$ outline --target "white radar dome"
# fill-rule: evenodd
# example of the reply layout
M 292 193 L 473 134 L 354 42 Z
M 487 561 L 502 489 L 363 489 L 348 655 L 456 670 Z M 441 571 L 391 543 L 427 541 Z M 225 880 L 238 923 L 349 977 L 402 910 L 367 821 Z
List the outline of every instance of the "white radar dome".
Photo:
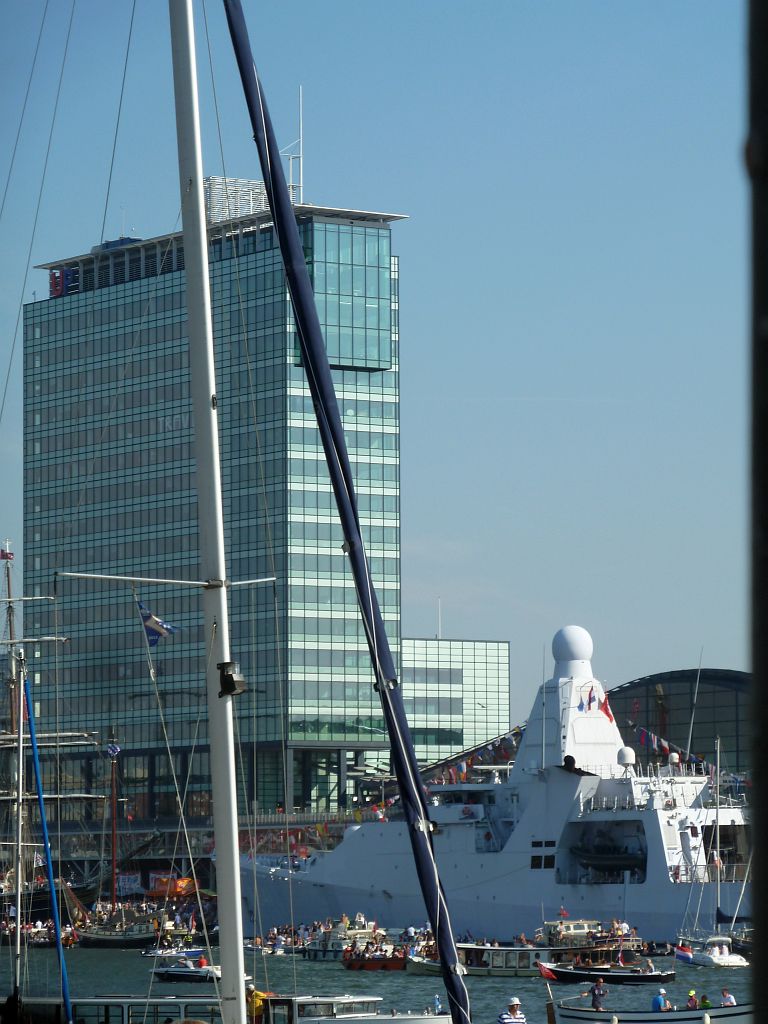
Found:
M 591 636 L 584 628 L 574 625 L 569 625 L 562 628 L 555 634 L 552 644 L 552 651 L 555 662 L 584 661 L 591 661 L 593 650 L 593 642 Z
M 620 767 L 624 767 L 633 766 L 635 763 L 635 753 L 633 749 L 625 746 L 620 748 L 617 753 L 617 761 Z

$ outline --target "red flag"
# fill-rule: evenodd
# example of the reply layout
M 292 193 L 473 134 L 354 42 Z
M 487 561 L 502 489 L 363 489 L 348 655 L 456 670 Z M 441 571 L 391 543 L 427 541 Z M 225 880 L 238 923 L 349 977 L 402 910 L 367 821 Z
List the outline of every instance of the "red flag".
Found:
M 609 721 L 613 722 L 615 720 L 610 707 L 607 695 L 604 700 L 598 703 L 599 709 L 605 714 Z
M 0 559 L 5 560 L 14 560 L 14 553 L 10 551 L 4 549 L 0 549 Z
M 536 961 L 536 965 L 538 969 L 541 976 L 542 977 L 549 980 L 557 980 L 557 975 L 548 967 L 540 961 Z

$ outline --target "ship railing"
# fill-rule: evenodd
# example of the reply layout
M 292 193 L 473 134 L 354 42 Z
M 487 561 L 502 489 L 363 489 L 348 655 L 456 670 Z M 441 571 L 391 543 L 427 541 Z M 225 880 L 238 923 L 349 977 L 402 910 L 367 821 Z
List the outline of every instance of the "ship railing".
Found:
M 616 812 L 620 810 L 625 810 L 629 811 L 642 809 L 648 804 L 635 802 L 634 796 L 630 793 L 621 796 L 617 795 L 611 796 L 596 797 L 594 795 L 584 802 L 582 806 L 582 811 L 587 813 Z
M 718 868 L 712 864 L 705 865 L 701 864 L 691 865 L 684 863 L 679 865 L 670 865 L 669 871 L 671 880 L 677 883 L 713 883 L 717 882 Z M 741 883 L 748 877 L 749 871 L 748 863 L 741 861 L 721 865 L 720 871 L 720 883 Z

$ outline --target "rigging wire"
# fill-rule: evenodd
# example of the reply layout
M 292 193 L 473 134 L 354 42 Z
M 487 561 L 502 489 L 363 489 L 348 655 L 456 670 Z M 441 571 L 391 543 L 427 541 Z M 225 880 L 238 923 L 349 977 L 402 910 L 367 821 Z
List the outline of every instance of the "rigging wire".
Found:
M 133 0 L 126 44 L 117 114 L 115 122 L 106 193 L 106 199 L 103 211 L 100 239 L 103 244 L 105 237 L 105 227 L 112 181 L 123 102 L 129 57 L 133 32 L 136 7 L 136 0 Z
M 53 134 L 55 127 L 72 30 L 76 0 L 72 0 L 59 73 L 52 116 L 49 131 L 41 179 L 36 202 L 32 228 L 25 266 L 15 325 L 13 333 L 0 406 L 0 424 L 2 424 L 5 408 L 23 308 L 23 298 L 30 270 L 32 249 L 34 244 L 51 150 Z
M 46 1 L 42 16 L 36 44 L 18 124 L 2 198 L 0 202 L 0 220 L 2 219 L 10 183 L 15 163 L 15 159 L 19 141 L 24 122 L 27 104 L 35 71 L 41 41 L 49 4 L 49 0 Z
M 203 925 L 205 940 L 209 957 L 212 962 L 211 941 L 202 907 L 192 853 L 192 846 L 184 812 L 184 804 L 172 752 L 166 716 L 164 712 L 163 703 L 157 681 L 157 672 L 155 668 L 148 636 L 141 613 L 140 604 L 135 586 L 131 587 L 143 638 L 149 674 L 155 698 L 173 786 L 179 815 L 179 824 L 174 851 L 174 861 L 182 831 L 184 838 L 184 846 L 190 859 L 201 921 Z M 205 675 L 206 679 L 213 651 L 213 644 L 209 642 L 206 646 L 208 653 Z M 221 995 L 219 989 L 219 980 L 214 973 L 212 980 L 214 984 L 217 1001 L 221 1004 Z M 168 892 L 166 892 L 165 908 L 167 908 Z M 155 977 L 153 970 L 152 977 L 153 982 Z

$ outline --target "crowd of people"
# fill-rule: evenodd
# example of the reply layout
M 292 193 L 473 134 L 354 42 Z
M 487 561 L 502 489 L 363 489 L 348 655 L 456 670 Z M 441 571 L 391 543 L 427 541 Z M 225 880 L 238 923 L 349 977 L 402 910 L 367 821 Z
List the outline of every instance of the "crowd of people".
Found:
M 271 927 L 265 934 L 253 937 L 251 941 L 254 947 L 268 950 L 275 953 L 300 950 L 311 945 L 321 945 L 334 934 L 344 939 L 349 934 L 349 941 L 342 955 L 368 957 L 386 955 L 393 947 L 398 950 L 398 955 L 406 956 L 420 952 L 428 956 L 435 952 L 434 939 L 428 927 L 409 926 L 393 937 L 377 927 L 376 923 L 367 921 L 363 914 L 358 913 L 354 919 L 345 914 L 337 921 L 331 918 L 313 921 L 309 924 L 301 923 L 297 926 L 287 924 Z M 367 931 L 371 936 L 364 939 L 355 936 L 355 931 Z
M 71 922 L 62 925 L 62 944 L 66 946 L 77 944 L 79 933 L 93 925 L 104 925 L 116 919 L 130 921 L 138 918 L 151 919 L 160 944 L 166 946 L 172 943 L 191 944 L 193 934 L 213 930 L 217 920 L 215 899 L 205 898 L 199 904 L 196 896 L 191 895 L 168 902 L 143 898 L 119 900 L 113 905 L 111 900 L 96 900 L 90 908 L 70 909 Z M 23 921 L 22 926 L 26 944 L 53 944 L 55 937 L 53 918 Z M 0 940 L 5 941 L 16 934 L 15 907 L 11 906 L 0 920 Z

